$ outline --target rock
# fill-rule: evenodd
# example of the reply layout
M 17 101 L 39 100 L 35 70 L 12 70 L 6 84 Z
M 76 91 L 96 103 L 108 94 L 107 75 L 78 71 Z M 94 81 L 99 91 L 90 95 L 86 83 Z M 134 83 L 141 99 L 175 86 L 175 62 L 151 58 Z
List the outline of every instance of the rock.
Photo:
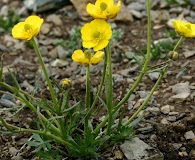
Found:
M 67 4 L 69 4 L 69 0 L 24 0 L 24 4 L 28 10 L 38 13 L 44 12 L 52 9 L 57 9 L 62 7 Z
M 23 160 L 24 158 L 22 156 L 18 155 L 14 156 L 10 159 L 13 160 Z
M 191 140 L 195 138 L 195 136 L 193 132 L 194 131 L 189 131 L 185 133 L 184 136 L 186 140 Z
M 142 17 L 142 15 L 139 11 L 131 9 L 130 11 L 133 16 L 139 19 L 143 18 Z
M 153 72 L 148 74 L 149 78 L 153 81 L 157 80 L 160 74 L 159 72 Z
M 60 15 L 52 14 L 50 15 L 46 18 L 47 23 L 48 22 L 52 22 L 54 25 L 58 26 L 61 26 L 63 23 L 60 17 Z
M 190 93 L 189 84 L 189 82 L 185 82 L 187 83 L 179 83 L 173 86 L 172 87 L 172 92 L 177 94 L 186 93 Z
M 61 46 L 59 46 L 61 45 L 57 46 L 57 52 L 59 59 L 65 60 L 67 58 L 67 54 L 65 49 Z
M 176 116 L 169 116 L 168 115 L 167 120 L 171 122 L 175 122 L 176 120 Z
M 47 34 L 49 33 L 51 29 L 51 25 L 48 23 L 43 23 L 42 27 L 41 28 L 41 33 L 46 35 Z
M 68 61 L 59 59 L 54 60 L 52 63 L 51 61 L 51 66 L 54 67 L 63 67 L 68 65 L 70 63 Z
M 161 107 L 160 111 L 164 114 L 170 114 L 168 113 L 172 110 L 170 110 L 170 105 L 166 105 L 162 107 Z
M 149 160 L 153 159 L 163 160 L 164 158 L 163 154 L 157 149 L 151 147 L 147 144 L 138 138 L 136 137 L 131 140 L 126 140 L 120 147 L 122 151 L 128 160 Z
M 48 55 L 48 50 L 46 46 L 40 46 L 39 49 L 42 56 L 44 56 Z
M 161 123 L 165 125 L 170 123 L 168 121 L 165 116 L 161 121 Z
M 144 3 L 136 2 L 131 2 L 128 6 L 127 4 L 127 8 L 131 10 L 131 9 L 139 11 L 142 11 L 146 9 L 146 7 Z
M 170 97 L 169 100 L 169 102 L 175 102 L 179 103 L 185 101 L 190 94 L 191 93 L 181 93 Z
M 191 50 L 186 50 L 188 51 L 182 52 L 186 59 L 187 58 L 188 58 L 195 55 L 195 51 L 193 50 L 189 51 Z
M 173 143 L 173 148 L 176 150 L 180 149 L 182 146 L 182 144 L 180 143 Z
M 140 98 L 142 98 L 142 99 L 147 97 L 148 93 L 147 91 L 137 91 L 138 95 L 139 93 Z
M 154 129 L 152 125 L 151 124 L 147 124 L 146 127 L 143 127 L 136 130 L 140 132 L 143 134 L 145 134 L 153 131 Z
M 1 97 L 0 101 L 0 105 L 2 105 L 4 107 L 10 108 L 15 106 L 16 104 L 9 100 L 5 99 L 2 99 Z
M 189 155 L 191 159 L 195 159 L 195 149 L 194 149 L 190 151 Z
M 160 109 L 157 107 L 148 107 L 147 106 L 146 111 L 148 111 L 154 115 L 156 116 L 160 114 Z
M 15 156 L 18 152 L 18 150 L 14 147 L 10 147 L 9 149 L 9 153 L 13 156 Z
M 178 133 L 180 133 L 185 132 L 186 128 L 186 127 L 183 123 L 179 123 L 175 122 L 173 124 L 173 130 L 174 130 Z
M 49 51 L 48 55 L 53 59 L 59 58 L 58 57 L 57 48 L 52 49 L 51 51 Z

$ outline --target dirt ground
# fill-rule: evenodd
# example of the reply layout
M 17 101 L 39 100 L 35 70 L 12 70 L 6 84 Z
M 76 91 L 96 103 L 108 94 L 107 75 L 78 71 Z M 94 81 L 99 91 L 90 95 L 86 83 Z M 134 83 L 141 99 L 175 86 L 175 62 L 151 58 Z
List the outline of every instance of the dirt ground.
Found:
M 187 81 L 190 85 L 195 83 L 195 55 L 186 59 L 182 53 L 184 46 L 192 50 L 195 50 L 194 44 L 194 39 L 186 39 L 178 51 L 180 55 L 178 60 L 173 62 L 173 63 L 169 68 L 167 74 L 159 86 L 153 98 L 153 101 L 147 107 L 154 106 L 160 108 L 166 105 L 174 106 L 174 112 L 177 112 L 176 120 L 167 124 L 162 124 L 161 122 L 163 118 L 167 118 L 169 116 L 161 113 L 155 116 L 149 114 L 144 117 L 143 124 L 149 123 L 153 126 L 153 130 L 144 134 L 137 130 L 136 131 L 136 135 L 148 144 L 157 148 L 163 153 L 165 160 L 191 160 L 195 159 L 195 139 L 185 139 L 184 134 L 188 131 L 195 133 L 195 98 L 187 99 L 181 102 L 171 102 L 168 100 L 173 94 L 171 91 L 171 86 Z M 134 22 L 129 23 L 116 21 L 117 28 L 122 30 L 123 34 L 121 39 L 115 44 L 113 56 L 113 61 L 114 73 L 120 73 L 125 70 L 134 66 L 126 57 L 125 53 L 130 47 L 132 52 L 136 53 L 136 55 L 140 55 L 137 49 L 143 49 L 146 44 L 147 30 L 147 18 L 137 19 L 135 18 Z M 6 48 L 6 52 L 3 57 L 4 62 L 4 66 L 13 65 L 19 76 L 18 80 L 21 84 L 25 80 L 32 85 L 34 85 L 35 77 L 40 66 L 35 59 L 34 49 L 26 47 L 23 49 L 13 49 L 11 46 Z M 31 135 L 29 134 L 14 134 L 12 135 L 0 134 L 0 160 L 10 160 L 13 156 L 14 153 L 10 152 L 10 148 L 13 147 L 21 151 L 24 159 L 36 159 L 36 155 L 31 152 L 32 150 L 25 145 L 25 140 L 29 139 Z M 64 32 L 57 38 L 69 39 L 69 32 L 72 26 L 84 24 L 84 22 L 79 18 L 72 20 L 71 17 L 65 15 L 63 18 L 63 25 L 57 27 Z M 20 113 L 20 120 L 10 119 L 8 120 L 18 126 L 21 122 L 25 127 L 29 127 L 29 123 L 34 117 L 27 108 Z M 120 99 L 125 94 L 126 89 L 129 85 L 127 81 L 123 80 L 114 85 L 114 89 L 116 98 Z M 163 38 L 163 34 L 165 30 L 173 30 L 166 25 L 165 25 L 157 29 L 152 29 L 152 41 L 153 41 Z M 139 90 L 143 89 L 149 91 L 156 81 L 150 79 L 146 75 L 139 87 Z M 80 95 L 84 93 L 84 87 L 81 82 L 75 80 L 74 93 Z M 58 72 L 57 80 L 59 80 L 65 76 L 71 76 L 67 73 L 68 67 L 61 67 L 57 68 Z M 5 42 L 5 36 L 11 34 L 3 31 L 0 35 L 0 41 L 4 46 L 8 46 Z M 183 69 L 182 65 L 187 63 L 185 75 L 178 78 L 175 76 Z M 165 59 L 157 58 L 155 59 L 151 59 L 151 65 L 161 64 Z M 61 14 L 59 11 L 49 11 L 38 15 L 46 19 L 47 16 L 52 13 Z M 136 77 L 139 72 L 136 71 L 128 73 L 127 77 Z M 126 103 L 126 116 L 131 116 L 134 110 L 128 110 L 128 106 Z M 23 63 L 17 63 L 15 61 L 18 57 L 22 57 Z M 51 33 L 46 39 L 55 40 Z M 43 40 L 45 38 L 41 33 L 37 39 Z M 114 157 L 114 153 L 111 153 L 109 158 L 118 159 Z M 68 56 L 67 60 L 70 65 L 72 60 Z M 48 49 L 53 48 L 52 43 L 47 46 Z M 70 12 L 75 8 L 69 6 Z M 140 97 L 136 95 L 136 101 L 140 99 Z M 150 137 L 155 134 L 155 140 Z M 50 58 L 46 55 L 47 60 L 50 61 Z M 28 76 L 32 74 L 32 79 Z M 187 79 L 190 75 L 191 79 Z M 125 159 L 124 155 L 121 159 Z M 0 6 L 3 4 L 0 1 Z M 152 26 L 157 25 L 152 23 Z M 97 84 L 95 81 L 93 85 Z M 192 88 L 194 94 L 194 87 L 193 89 Z M 3 113 L 0 114 L 5 116 Z

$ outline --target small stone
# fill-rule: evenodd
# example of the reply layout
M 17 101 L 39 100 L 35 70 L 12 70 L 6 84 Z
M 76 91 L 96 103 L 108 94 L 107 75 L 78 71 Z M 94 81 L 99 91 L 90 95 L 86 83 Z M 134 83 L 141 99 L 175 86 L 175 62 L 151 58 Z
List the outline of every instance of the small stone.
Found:
M 162 107 L 161 107 L 160 111 L 164 114 L 169 114 L 170 110 L 170 105 L 166 105 Z
M 62 46 L 58 45 L 60 46 L 57 46 L 57 52 L 59 59 L 65 60 L 67 58 L 67 54 L 65 50 Z
M 165 117 L 161 120 L 161 123 L 165 125 L 170 123 L 168 121 Z
M 185 133 L 184 136 L 186 140 L 191 140 L 195 138 L 195 136 L 193 132 L 191 131 L 189 131 Z
M 189 154 L 190 158 L 195 159 L 195 150 L 191 150 Z
M 53 14 L 52 14 L 48 16 L 46 20 L 47 22 L 51 22 L 55 25 L 57 26 L 61 26 L 63 23 L 59 15 Z
M 51 50 L 48 54 L 52 59 L 56 59 L 58 57 L 57 48 L 55 48 Z
M 43 23 L 42 27 L 41 28 L 41 33 L 44 34 L 48 34 L 50 32 L 51 26 L 49 23 Z
M 176 120 L 176 116 L 169 116 L 168 115 L 167 120 L 171 122 L 175 122 Z
M 18 150 L 14 147 L 10 147 L 9 149 L 9 153 L 13 156 L 15 156 L 18 152 Z
M 157 80 L 160 74 L 159 72 L 153 72 L 148 74 L 149 78 L 153 81 Z
M 182 146 L 182 144 L 178 143 L 173 143 L 173 146 L 175 150 L 177 150 L 181 148 Z
M 0 105 L 2 105 L 4 107 L 11 108 L 15 106 L 16 104 L 13 102 L 9 100 L 5 99 L 0 99 Z
M 153 114 L 154 116 L 155 114 L 155 116 L 160 114 L 160 109 L 157 107 L 150 107 L 146 108 L 146 110 Z
M 180 123 L 174 123 L 173 126 L 173 130 L 175 130 L 175 131 L 180 133 L 185 132 L 186 128 L 186 126 L 184 124 Z
M 184 93 L 186 92 L 182 93 L 172 96 L 169 98 L 169 102 L 174 102 L 178 103 L 182 102 L 186 100 L 190 94 L 191 93 Z
M 58 59 L 54 60 L 52 63 L 51 61 L 51 66 L 54 67 L 63 67 L 68 65 L 69 64 L 68 61 L 60 59 Z
M 23 160 L 24 158 L 22 156 L 18 155 L 14 156 L 10 159 L 13 160 Z

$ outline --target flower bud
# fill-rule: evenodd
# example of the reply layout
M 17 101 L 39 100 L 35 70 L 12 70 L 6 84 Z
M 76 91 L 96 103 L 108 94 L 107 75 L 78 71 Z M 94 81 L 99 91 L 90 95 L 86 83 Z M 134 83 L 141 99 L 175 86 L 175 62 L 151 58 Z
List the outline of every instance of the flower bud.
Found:
M 65 78 L 66 79 L 62 79 L 60 83 L 61 86 L 65 89 L 67 89 L 71 87 L 71 81 L 69 79 Z
M 168 57 L 173 60 L 176 61 L 179 57 L 179 56 L 178 52 L 174 51 L 170 51 L 168 54 Z

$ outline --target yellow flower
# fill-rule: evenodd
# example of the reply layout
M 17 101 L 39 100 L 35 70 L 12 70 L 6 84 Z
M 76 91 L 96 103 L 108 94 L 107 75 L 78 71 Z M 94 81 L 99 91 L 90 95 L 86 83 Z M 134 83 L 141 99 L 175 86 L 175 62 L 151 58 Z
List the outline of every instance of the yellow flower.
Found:
M 180 35 L 186 37 L 195 37 L 195 24 L 193 24 L 189 22 L 184 22 L 180 20 L 174 20 L 176 21 L 172 21 L 172 23 L 175 29 L 178 33 Z
M 84 52 L 81 50 L 75 50 L 72 56 L 72 58 L 74 61 L 79 63 L 83 65 L 92 65 L 90 64 L 94 65 L 98 64 L 103 58 L 104 52 L 102 51 L 97 51 L 93 56 L 90 51 L 91 50 L 85 50 Z
M 96 5 L 94 5 L 90 3 L 87 5 L 86 9 L 89 14 L 95 19 L 112 19 L 116 17 L 120 10 L 121 2 L 122 1 L 118 1 L 117 5 L 114 5 L 114 0 L 97 0 L 95 4 Z
M 100 50 L 104 48 L 108 45 L 109 40 L 111 37 L 112 33 L 111 26 L 104 20 L 96 19 L 90 22 L 91 23 L 86 23 L 81 30 L 82 37 L 83 43 L 82 41 L 83 47 L 90 49 L 91 48 L 93 48 L 95 52 L 96 51 Z
M 44 20 L 39 17 L 35 15 L 31 15 L 33 16 L 29 16 L 24 22 L 20 22 L 13 27 L 12 32 L 12 36 L 17 39 L 27 40 L 27 41 L 32 39 L 33 37 L 37 36 L 40 31 L 41 26 L 43 22 L 43 21 Z

